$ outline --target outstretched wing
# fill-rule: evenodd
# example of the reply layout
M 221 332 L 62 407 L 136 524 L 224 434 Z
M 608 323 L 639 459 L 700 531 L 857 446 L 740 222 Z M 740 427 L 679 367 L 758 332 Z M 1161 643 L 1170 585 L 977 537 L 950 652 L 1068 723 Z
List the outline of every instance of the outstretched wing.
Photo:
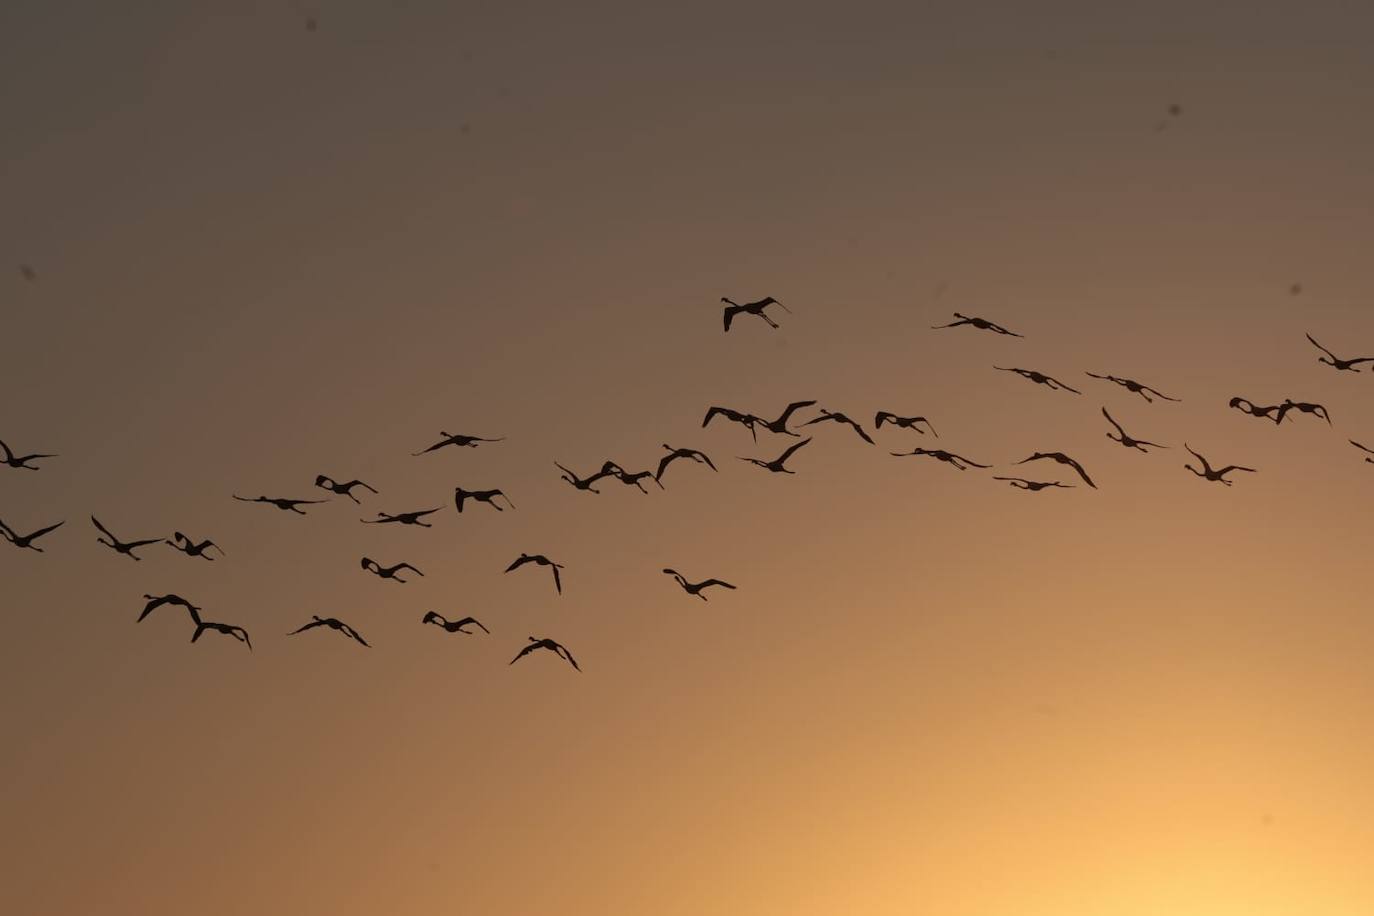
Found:
M 561 595 L 561 581 L 560 570 L 557 564 L 550 564 L 554 579 L 557 593 Z
M 703 588 L 714 585 L 724 587 L 733 590 L 737 587 L 725 581 L 713 578 L 709 578 L 700 584 L 700 588 Z
M 298 629 L 285 635 L 295 635 L 310 629 L 327 624 L 325 620 L 314 620 L 304 625 Z
M 1125 436 L 1124 430 L 1118 422 L 1114 420 L 1105 407 L 1102 408 L 1102 413 L 1113 427 L 1115 427 L 1119 435 Z
M 1074 459 L 1065 456 L 1068 464 L 1072 466 L 1075 470 L 1090 487 L 1097 489 L 1095 484 L 1081 465 Z
M 513 664 L 521 658 L 527 655 L 538 648 L 542 648 L 543 644 L 539 642 L 532 642 L 527 645 L 513 658 L 509 664 Z
M 794 453 L 799 449 L 812 441 L 811 437 L 796 443 L 786 449 L 778 459 L 778 463 L 783 463 Z
M 1310 342 L 1334 361 L 1338 359 L 1334 354 L 1315 340 L 1309 333 L 1305 335 Z
M 513 571 L 525 564 L 533 561 L 533 557 L 526 555 L 522 555 L 510 564 L 505 570 L 506 573 Z
M 95 526 L 106 536 L 112 541 L 118 543 L 119 539 L 115 536 L 93 515 L 91 515 L 91 520 Z M 156 541 L 143 542 L 146 543 L 152 543 Z
M 62 526 L 65 522 L 64 520 L 53 525 L 45 527 L 35 531 L 28 535 L 27 539 L 31 541 L 36 539 Z
M 396 568 L 396 570 L 407 569 L 414 572 L 423 578 L 424 574 L 419 569 L 407 563 L 401 563 Z

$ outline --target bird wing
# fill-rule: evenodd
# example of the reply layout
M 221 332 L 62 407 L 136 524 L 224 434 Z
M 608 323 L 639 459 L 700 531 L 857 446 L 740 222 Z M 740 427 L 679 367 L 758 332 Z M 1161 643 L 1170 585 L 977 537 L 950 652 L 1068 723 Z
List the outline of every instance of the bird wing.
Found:
M 863 440 L 869 444 L 876 444 L 872 438 L 865 432 L 859 423 L 851 420 L 850 424 L 856 432 Z
M 518 558 L 509 565 L 505 570 L 506 573 L 514 570 L 527 563 L 533 561 L 532 557 L 526 555 Z
M 64 520 L 53 525 L 42 528 L 31 533 L 26 538 L 31 541 L 40 537 L 62 526 L 65 522 Z
M 117 544 L 120 540 L 115 536 L 93 515 L 91 515 L 91 520 L 93 523 L 99 530 Z M 145 543 L 153 543 L 151 541 Z
M 521 658 L 525 656 L 534 650 L 542 647 L 542 643 L 538 642 L 531 642 L 519 651 L 509 664 L 513 664 Z
M 1327 355 L 1334 361 L 1338 359 L 1332 352 L 1319 343 L 1308 333 L 1304 336 L 1315 346 Z
M 733 590 L 737 587 L 725 581 L 713 578 L 710 578 L 701 583 L 699 587 L 704 588 L 713 585 L 721 586 Z
M 1234 465 L 1230 465 L 1216 471 L 1217 476 L 1223 476 L 1232 471 L 1257 472 L 1257 469 Z
M 7 464 L 14 459 L 14 454 L 4 441 L 0 439 L 0 450 L 3 450 Z
M 1374 454 L 1374 450 L 1359 443 L 1354 440 L 1348 440 L 1352 445 L 1361 450 L 1370 454 Z
M 405 569 L 411 570 L 422 577 L 425 575 L 419 569 L 407 563 L 401 563 L 394 569 L 398 570 Z
M 315 620 L 306 624 L 294 631 L 292 631 L 285 635 L 294 635 L 325 624 L 325 620 Z
M 132 549 L 157 543 L 164 539 L 158 538 L 154 538 L 150 539 L 142 539 L 127 543 L 125 546 Z
M 580 667 L 570 651 L 565 647 L 560 644 L 555 644 L 558 650 L 574 668 L 576 670 L 580 671 Z
M 783 452 L 781 456 L 777 459 L 778 463 L 784 462 L 795 452 L 813 440 L 811 438 L 807 438 L 791 446 Z
M 1113 419 L 1105 407 L 1102 408 L 1102 413 L 1106 418 L 1116 429 L 1120 435 L 1125 436 L 1124 430 L 1119 423 Z
M 661 480 L 662 474 L 668 465 L 674 460 L 679 457 L 678 453 L 675 451 L 664 456 L 660 461 L 654 476 L 656 480 Z
M 1090 487 L 1096 489 L 1095 484 L 1081 465 L 1075 460 L 1066 456 L 1068 465 L 1069 463 Z
M 552 571 L 557 593 L 561 595 L 561 579 L 559 567 L 555 564 L 551 564 Z
M 704 463 L 705 463 L 714 471 L 718 470 L 709 457 L 705 453 L 698 451 L 694 451 L 694 454 L 700 457 Z
M 776 422 L 777 424 L 785 426 L 786 422 L 793 412 L 802 408 L 812 406 L 818 402 L 815 400 L 806 400 L 789 403 Z
M 356 641 L 366 647 L 370 647 L 370 644 L 355 630 L 349 625 L 345 624 L 344 627 L 348 635 Z
M 723 319 L 724 331 L 729 332 L 734 315 L 741 310 L 741 306 L 726 306 L 723 312 Z
M 210 625 L 203 622 L 197 625 L 190 642 L 194 643 L 198 640 L 205 630 L 209 628 Z

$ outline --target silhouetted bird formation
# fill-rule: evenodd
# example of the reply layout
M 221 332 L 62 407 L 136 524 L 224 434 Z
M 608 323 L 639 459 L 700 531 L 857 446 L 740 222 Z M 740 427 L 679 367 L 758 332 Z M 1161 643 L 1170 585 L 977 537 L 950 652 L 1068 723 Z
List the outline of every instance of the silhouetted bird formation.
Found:
M 719 471 L 704 451 L 665 444 L 656 469 L 631 472 L 615 461 L 604 461 L 599 470 L 585 478 L 554 460 L 560 478 L 575 489 L 599 493 L 597 483 L 610 478 L 646 493 L 647 480 L 662 488 L 666 470 L 676 462 L 689 461 Z M 797 439 L 774 459 L 738 458 L 773 473 L 795 474 L 785 463 L 811 442 L 790 426 L 797 411 L 817 405 L 817 400 L 791 401 L 773 420 L 722 406 L 709 407 L 700 425 L 707 428 L 716 416 L 747 428 L 756 443 L 759 429 Z M 190 557 L 212 560 L 209 550 L 226 555 L 212 539 L 194 540 L 177 530 L 170 539 L 156 538 L 123 541 L 92 514 L 98 543 L 137 562 L 143 559 L 135 551 L 162 541 Z M 163 606 L 184 609 L 194 627 L 192 644 L 206 632 L 215 632 L 242 642 L 252 651 L 248 630 L 242 626 L 201 619 L 201 608 L 177 594 L 147 595 L 138 623 Z M 1292 415 L 1310 414 L 1332 425 L 1331 415 L 1323 404 L 1285 399 L 1281 404 L 1261 406 L 1243 397 L 1231 398 L 1229 408 L 1279 424 Z M 1184 467 L 1202 479 L 1232 486 L 1227 476 L 1235 472 L 1255 473 L 1257 469 L 1233 464 L 1214 469 L 1207 459 L 1185 443 L 1184 447 L 1201 466 L 1185 461 Z M 482 502 L 499 512 L 515 506 L 501 489 L 473 490 L 454 487 L 454 505 L 460 514 L 468 502 Z M 873 416 L 873 430 L 886 426 L 939 436 L 926 416 L 908 416 L 880 409 Z M 427 519 L 443 509 L 438 506 L 401 513 L 376 512 L 376 517 L 359 520 L 368 525 L 394 524 L 432 529 Z M 771 297 L 741 305 L 725 298 L 724 323 L 727 332 L 738 315 L 753 315 L 774 328 L 779 327 L 764 310 L 781 303 Z M 993 467 L 943 449 L 918 448 L 889 454 L 896 457 L 929 457 L 962 470 Z M 1151 403 L 1156 400 L 1181 401 L 1137 380 L 1086 371 L 1087 377 L 1115 384 Z M 1169 446 L 1131 436 L 1105 406 L 1100 412 L 1113 429 L 1104 435 L 1125 448 L 1144 452 Z M 23 535 L 0 520 L 0 536 L 17 548 L 44 552 L 35 542 L 65 524 L 61 521 Z M 357 478 L 342 482 L 326 475 L 317 475 L 314 486 L 361 504 L 354 491 L 360 488 L 376 495 L 380 491 Z M 580 672 L 580 667 L 566 647 L 552 639 L 531 636 L 509 664 L 540 650 L 551 652 Z M 562 595 L 561 565 L 542 554 L 522 553 L 503 570 L 508 574 L 526 566 L 548 567 L 557 595 Z M 452 620 L 430 610 L 420 620 L 452 633 L 492 632 L 473 616 Z M 875 442 L 861 424 L 844 413 L 823 408 L 799 427 L 829 423 L 847 426 L 868 445 Z M 713 587 L 734 591 L 737 586 L 714 577 L 693 583 L 673 568 L 662 568 L 687 594 L 707 601 L 704 591 Z M 1098 488 L 1081 463 L 1062 452 L 1036 452 L 1014 465 L 1049 460 L 1073 470 L 1089 488 Z M 506 439 L 442 433 L 440 440 L 413 455 L 418 456 L 449 447 L 472 448 Z M 232 499 L 269 505 L 280 510 L 305 515 L 302 507 L 331 501 L 260 496 L 247 497 L 234 493 Z M 359 567 L 381 578 L 406 583 L 401 573 L 425 574 L 409 562 L 386 566 L 364 556 Z M 992 321 L 955 312 L 953 322 L 931 327 L 941 329 L 966 326 L 1003 336 L 1024 337 Z M 995 475 L 991 479 L 1028 492 L 1074 488 L 1073 483 Z M 316 616 L 288 636 L 321 627 L 332 628 L 365 647 L 369 645 L 354 628 L 337 618 Z M 1341 371 L 1359 372 L 1361 364 L 1374 363 L 1374 357 L 1338 358 L 1308 334 L 1307 339 L 1324 354 L 1317 361 Z M 1040 385 L 1081 395 L 1081 391 L 1037 370 L 993 366 L 996 370 L 1015 374 Z M 0 440 L 4 466 L 38 471 L 34 462 L 58 456 L 46 453 L 17 454 Z M 1374 450 L 1350 438 L 1348 443 L 1363 453 L 1365 462 L 1374 464 Z

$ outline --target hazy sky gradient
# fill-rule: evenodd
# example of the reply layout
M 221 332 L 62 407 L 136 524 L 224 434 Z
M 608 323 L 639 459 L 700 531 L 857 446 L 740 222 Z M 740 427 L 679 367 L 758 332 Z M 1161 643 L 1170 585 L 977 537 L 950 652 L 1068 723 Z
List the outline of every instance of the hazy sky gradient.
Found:
M 1320 367 L 1304 331 L 1346 356 L 1374 355 L 1374 169 L 1374 12 L 1362 4 L 592 4 L 11 2 L 0 8 L 0 437 L 18 450 L 60 452 L 39 474 L 0 468 L 0 518 L 25 531 L 66 518 L 41 555 L 0 545 L 0 718 L 9 741 L 0 765 L 0 909 L 27 914 L 908 914 L 959 916 L 1342 916 L 1374 911 L 1374 759 L 1368 513 L 1374 471 L 1345 440 L 1374 443 L 1374 376 Z M 883 428 L 876 448 L 824 423 L 784 477 L 734 459 L 776 456 L 786 441 L 700 420 L 712 403 L 770 415 L 805 397 L 869 423 L 876 409 L 929 415 L 940 439 Z M 1079 456 L 1101 486 L 1031 494 L 931 461 L 886 455 L 936 445 L 1000 467 L 1043 449 Z M 721 472 L 680 463 L 648 497 L 610 482 L 600 496 L 572 491 L 551 465 L 652 467 L 664 442 L 706 450 Z M 183 532 L 222 543 L 229 556 L 210 564 L 151 547 L 136 565 L 93 543 L 92 512 L 125 539 Z M 314 507 L 306 519 L 232 501 L 229 494 L 313 497 L 317 473 L 372 482 L 382 495 Z M 179 592 L 253 635 L 255 652 L 162 610 L 135 627 L 145 593 Z M 1326 403 L 1335 428 L 1306 415 L 1278 428 L 1225 409 L 1233 396 Z M 719 296 L 787 302 L 777 333 L 751 318 L 721 334 Z M 1259 467 L 1228 490 L 1183 471 L 1185 439 L 1214 461 Z M 739 584 L 703 605 L 658 572 L 663 565 Z M 452 512 L 453 486 L 505 488 L 517 509 Z M 361 526 L 361 516 L 440 506 L 433 531 Z M 284 638 L 312 614 L 342 616 L 375 646 L 367 651 L 328 631 Z M 584 673 L 541 655 L 506 665 L 531 633 L 567 643 Z M 928 329 L 956 310 L 988 316 L 1027 337 Z M 560 599 L 543 570 L 501 574 L 520 551 L 544 552 L 567 565 Z M 1173 446 L 1146 456 L 1105 441 L 1104 404 L 1134 435 Z M 425 610 L 482 619 L 493 635 L 450 636 L 418 622 Z M 427 576 L 399 586 L 358 570 L 360 556 L 418 565 Z M 1135 377 L 1185 401 L 1150 404 L 1083 371 Z M 442 429 L 509 440 L 411 458 Z M 1082 389 L 1081 398 L 1035 386 L 991 366 L 1035 367 Z

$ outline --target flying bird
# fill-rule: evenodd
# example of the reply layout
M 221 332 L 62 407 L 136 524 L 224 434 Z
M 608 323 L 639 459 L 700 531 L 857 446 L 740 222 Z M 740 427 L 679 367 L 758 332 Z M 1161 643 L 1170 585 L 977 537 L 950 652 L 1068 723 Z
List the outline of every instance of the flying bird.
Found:
M 1228 403 L 1230 407 L 1257 418 L 1272 420 L 1276 425 L 1282 421 L 1283 413 L 1280 405 L 1273 405 L 1265 407 L 1261 407 L 1242 397 L 1232 397 Z
M 1035 452 L 1031 456 L 1016 463 L 1023 464 L 1037 460 L 1048 459 L 1073 468 L 1089 487 L 1096 489 L 1095 484 L 1079 462 L 1061 452 L 1053 452 L 1049 453 Z
M 191 639 L 192 644 L 196 642 L 205 631 L 210 630 L 225 634 L 245 643 L 251 652 L 252 648 L 248 633 L 243 627 L 215 622 L 198 622 L 194 633 Z
M 790 417 L 796 410 L 811 406 L 818 403 L 814 400 L 805 400 L 790 403 L 775 420 L 769 421 L 757 416 L 752 417 L 756 424 L 776 434 L 790 435 L 799 438 L 799 434 L 788 429 L 787 424 Z
M 1009 482 L 1011 487 L 1029 491 L 1039 491 L 1048 488 L 1073 488 L 1073 486 L 1057 482 L 1047 482 L 1035 481 L 1017 477 L 1010 477 L 992 476 L 994 480 Z
M 1352 445 L 1371 456 L 1374 456 L 1374 450 L 1359 443 L 1353 440 L 1348 440 Z M 1365 462 L 1374 464 L 1374 457 L 1365 457 Z
M 561 470 L 560 478 L 566 481 L 576 489 L 593 492 L 597 494 L 601 493 L 593 485 L 598 481 L 607 476 L 612 476 L 612 472 L 606 472 L 604 465 L 602 471 L 582 479 L 569 469 L 555 461 L 554 465 Z
M 403 584 L 409 580 L 399 578 L 398 573 L 405 570 L 411 571 L 422 577 L 425 575 L 417 568 L 407 563 L 401 563 L 388 567 L 383 567 L 373 559 L 364 556 L 360 564 L 361 568 L 374 574 L 383 579 L 391 579 Z
M 336 618 L 322 618 L 316 615 L 312 615 L 312 622 L 305 624 L 300 628 L 285 635 L 294 635 L 316 627 L 325 626 L 342 633 L 365 647 L 371 647 L 352 627 Z
M 1133 393 L 1138 394 L 1148 402 L 1153 402 L 1151 395 L 1167 401 L 1180 402 L 1180 399 L 1167 396 L 1155 389 L 1131 379 L 1123 378 L 1112 375 L 1102 375 L 1090 372 L 1084 372 L 1087 376 L 1097 379 L 1109 381 L 1122 387 Z
M 357 487 L 361 487 L 375 494 L 379 493 L 374 488 L 360 480 L 355 479 L 345 483 L 340 483 L 325 475 L 318 475 L 315 481 L 315 486 L 337 494 L 347 496 L 357 504 L 361 502 L 353 495 L 352 490 Z
M 1077 394 L 1081 394 L 1081 392 L 1065 384 L 1054 378 L 1037 371 L 1020 368 L 1006 368 L 994 366 L 993 368 L 1018 374 L 1022 377 L 1055 390 L 1065 390 Z
M 1203 464 L 1201 471 L 1188 463 L 1183 466 L 1198 476 L 1210 481 L 1219 482 L 1227 486 L 1231 486 L 1233 482 L 1225 479 L 1225 475 L 1233 471 L 1256 472 L 1254 468 L 1231 465 L 1214 470 L 1206 458 L 1192 449 L 1185 442 L 1185 448 Z
M 93 514 L 91 520 L 96 528 L 103 533 L 104 537 L 97 537 L 97 542 L 109 547 L 119 553 L 127 556 L 136 561 L 142 560 L 132 552 L 137 548 L 158 543 L 164 540 L 162 537 L 128 542 L 122 542 L 105 527 Z
M 995 323 L 979 317 L 970 317 L 954 311 L 954 315 L 958 320 L 942 326 L 932 326 L 932 329 L 942 329 L 968 325 L 972 326 L 978 329 L 991 331 L 1001 335 L 1021 338 L 1025 335 L 1013 332 Z
M 732 590 L 736 590 L 736 586 L 720 579 L 712 578 L 695 583 L 691 583 L 681 574 L 672 568 L 664 568 L 662 572 L 673 577 L 686 593 L 706 601 L 706 597 L 701 593 L 706 587 L 717 586 Z
M 476 502 L 486 503 L 498 511 L 506 511 L 494 501 L 497 496 L 505 499 L 510 508 L 514 508 L 513 504 L 502 490 L 494 489 L 475 491 L 469 491 L 459 487 L 455 487 L 454 494 L 457 511 L 462 514 L 464 502 L 470 499 Z
M 261 496 L 250 498 L 242 497 L 236 494 L 232 494 L 234 500 L 271 505 L 281 510 L 303 515 L 307 514 L 299 506 L 304 505 L 325 503 L 327 500 L 296 499 L 276 498 Z
M 1360 372 L 1357 366 L 1362 363 L 1374 363 L 1374 357 L 1364 357 L 1352 359 L 1341 359 L 1337 357 L 1329 350 L 1319 343 L 1309 333 L 1305 335 L 1313 345 L 1323 352 L 1326 356 L 1319 357 L 1318 362 L 1342 371 Z
M 873 439 L 864 431 L 861 425 L 843 413 L 829 411 L 822 408 L 819 416 L 803 423 L 802 426 L 830 421 L 847 425 L 852 428 L 861 439 L 869 444 L 875 444 Z
M 718 470 L 708 456 L 698 450 L 687 448 L 675 448 L 667 444 L 663 444 L 663 448 L 669 452 L 660 461 L 654 478 L 661 484 L 661 479 L 666 469 L 673 461 L 686 458 L 698 463 L 704 463 L 714 471 Z
M 647 470 L 633 473 L 627 472 L 617 466 L 616 470 L 610 475 L 627 485 L 633 485 L 643 493 L 648 493 L 640 481 L 647 479 L 652 479 L 660 489 L 664 489 L 653 471 Z
M 528 563 L 534 563 L 539 566 L 548 566 L 551 570 L 557 591 L 561 596 L 561 581 L 560 572 L 564 567 L 543 555 L 530 555 L 522 552 L 505 570 L 505 574 L 513 571 Z
M 431 611 L 424 614 L 421 620 L 422 624 L 431 623 L 442 628 L 445 632 L 452 633 L 457 632 L 466 635 L 472 635 L 465 627 L 469 625 L 474 625 L 490 635 L 489 630 L 474 617 L 469 616 L 456 621 L 450 621 L 438 613 Z
M 201 621 L 198 612 L 201 608 L 192 604 L 187 600 L 176 594 L 170 594 L 159 596 L 144 594 L 147 604 L 135 622 L 141 622 L 153 611 L 160 607 L 167 605 L 174 606 L 179 606 L 187 610 L 192 622 L 199 625 Z
M 22 456 L 16 455 L 4 442 L 0 440 L 0 451 L 3 451 L 3 463 L 13 468 L 19 469 L 40 470 L 40 468 L 32 466 L 29 462 L 40 459 L 60 457 L 54 454 L 35 453 Z
M 757 438 L 756 426 L 762 422 L 760 418 L 728 408 L 717 406 L 713 406 L 708 409 L 701 427 L 705 428 L 715 416 L 720 415 L 729 421 L 741 424 L 748 428 L 755 442 Z
M 530 644 L 524 647 L 512 660 L 509 664 L 513 664 L 521 658 L 539 649 L 545 649 L 553 652 L 561 658 L 567 661 L 576 670 L 580 671 L 580 668 L 570 652 L 563 646 L 554 640 L 546 638 L 538 639 L 532 636 L 528 638 Z
M 19 535 L 0 519 L 0 535 L 18 548 L 25 548 L 40 552 L 46 552 L 41 548 L 33 545 L 34 541 L 65 524 L 65 520 L 32 532 L 26 535 Z
M 205 554 L 206 550 L 212 547 L 218 551 L 221 555 L 225 555 L 223 549 L 209 539 L 198 542 L 194 542 L 181 532 L 177 530 L 174 534 L 174 538 L 165 542 L 174 548 L 192 557 L 201 557 L 211 562 L 215 559 Z
M 790 309 L 771 296 L 760 300 L 743 304 L 738 304 L 725 297 L 720 298 L 722 302 L 727 303 L 727 307 L 723 311 L 723 320 L 725 333 L 730 330 L 734 317 L 739 314 L 755 315 L 765 321 L 771 327 L 776 329 L 780 326 L 763 311 L 770 305 L 776 305 L 790 314 Z
M 373 524 L 398 523 L 404 525 L 410 525 L 429 528 L 433 525 L 420 520 L 429 515 L 440 511 L 443 507 L 437 507 L 427 510 L 420 510 L 396 514 L 391 514 L 384 512 L 379 512 L 377 518 L 372 520 L 362 519 L 362 523 Z
M 918 423 L 925 423 L 931 433 L 938 438 L 938 434 L 925 416 L 906 417 L 897 415 L 887 411 L 880 411 L 875 414 L 874 428 L 878 429 L 886 422 L 901 428 L 913 430 L 923 435 L 925 431 L 919 428 Z
M 493 438 L 487 438 L 457 434 L 451 434 L 441 430 L 439 435 L 443 438 L 438 442 L 418 452 L 412 454 L 412 456 L 419 456 L 449 446 L 477 448 L 480 443 L 491 443 L 504 441 L 505 437 Z
M 1331 422 L 1329 414 L 1323 405 L 1305 402 L 1295 402 L 1287 398 L 1280 406 L 1275 420 L 1276 424 L 1281 423 L 1289 410 L 1297 410 L 1301 413 L 1314 415 L 1325 420 L 1330 426 Z
M 784 464 L 792 454 L 813 440 L 807 438 L 790 446 L 777 458 L 769 462 L 754 458 L 742 458 L 738 459 L 754 464 L 775 473 L 781 473 L 794 474 L 795 472 L 785 468 Z
M 889 454 L 895 457 L 927 456 L 932 457 L 944 463 L 948 463 L 962 471 L 972 467 L 984 469 L 991 467 L 991 465 L 981 464 L 942 449 L 934 449 L 916 448 L 909 452 L 897 453 L 893 452 Z
M 1137 440 L 1126 433 L 1122 427 L 1110 414 L 1104 406 L 1102 413 L 1118 433 L 1114 436 L 1111 432 L 1105 433 L 1108 438 L 1123 445 L 1124 447 L 1131 448 L 1148 453 L 1146 446 L 1158 448 L 1167 448 L 1169 447 L 1145 440 Z

